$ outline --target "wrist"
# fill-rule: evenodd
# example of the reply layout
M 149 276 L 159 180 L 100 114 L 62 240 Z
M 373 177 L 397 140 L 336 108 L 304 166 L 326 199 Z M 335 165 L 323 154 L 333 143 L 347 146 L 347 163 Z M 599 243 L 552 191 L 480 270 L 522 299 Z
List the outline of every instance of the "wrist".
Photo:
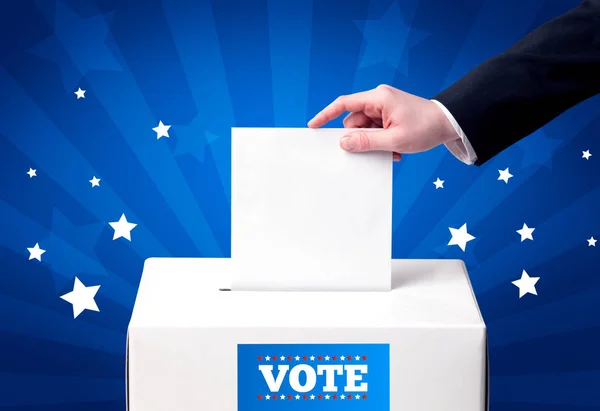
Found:
M 457 128 L 458 126 L 450 112 L 447 110 L 445 106 L 436 100 L 431 100 L 432 104 L 436 106 L 434 110 L 435 116 L 435 124 L 437 125 L 440 144 L 445 144 L 454 141 L 461 140 L 461 137 Z

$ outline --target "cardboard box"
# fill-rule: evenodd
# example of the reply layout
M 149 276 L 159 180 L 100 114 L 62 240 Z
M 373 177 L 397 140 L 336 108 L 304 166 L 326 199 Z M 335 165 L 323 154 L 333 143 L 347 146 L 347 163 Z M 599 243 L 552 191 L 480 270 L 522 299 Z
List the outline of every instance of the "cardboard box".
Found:
M 393 260 L 393 289 L 389 292 L 342 292 L 220 291 L 228 287 L 231 265 L 230 259 L 185 259 L 151 258 L 146 261 L 128 332 L 127 347 L 127 402 L 129 411 L 212 411 L 309 410 L 430 411 L 482 411 L 487 409 L 487 347 L 486 328 L 478 308 L 463 262 L 458 260 Z

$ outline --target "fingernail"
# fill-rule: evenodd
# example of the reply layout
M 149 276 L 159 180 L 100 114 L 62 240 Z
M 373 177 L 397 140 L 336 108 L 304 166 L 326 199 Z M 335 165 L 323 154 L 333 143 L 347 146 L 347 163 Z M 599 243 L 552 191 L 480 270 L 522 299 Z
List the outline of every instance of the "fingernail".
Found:
M 348 151 L 352 151 L 354 148 L 354 147 L 349 136 L 344 136 L 340 141 L 341 148 Z

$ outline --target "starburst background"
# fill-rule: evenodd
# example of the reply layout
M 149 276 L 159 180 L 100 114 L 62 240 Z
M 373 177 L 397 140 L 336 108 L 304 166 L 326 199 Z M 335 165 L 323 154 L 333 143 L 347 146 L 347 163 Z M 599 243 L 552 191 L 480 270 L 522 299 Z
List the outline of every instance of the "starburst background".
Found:
M 362 0 L 316 1 L 250 0 L 36 1 L 2 2 L 0 39 L 0 410 L 124 410 L 124 337 L 145 257 L 228 257 L 230 252 L 230 127 L 301 127 L 336 96 L 387 84 L 429 98 L 487 58 L 505 49 L 533 28 L 577 5 L 579 0 Z M 406 158 L 394 166 L 393 254 L 394 258 L 459 258 L 466 261 L 489 332 L 492 411 L 567 411 L 600 409 L 600 253 L 585 240 L 600 235 L 600 97 L 581 104 L 480 167 L 463 165 L 442 147 Z M 76 275 L 86 286 L 101 285 L 95 298 L 100 312 L 86 311 L 74 319 L 71 305 L 59 297 L 72 290 Z M 537 295 L 520 296 L 512 282 L 525 270 L 538 279 Z M 451 245 L 449 227 L 458 228 L 465 223 L 474 238 L 464 251 Z M 114 238 L 111 226 L 124 213 L 135 226 L 130 241 Z M 46 251 L 40 261 L 30 259 L 27 249 L 37 243 Z M 157 140 L 154 130 L 160 121 L 171 126 L 168 137 Z M 535 228 L 532 241 L 519 239 L 523 223 Z M 507 183 L 497 180 L 499 170 L 508 168 L 514 176 Z M 432 181 L 444 179 L 444 189 L 436 189 Z M 89 184 L 94 175 L 101 179 L 99 188 Z M 81 86 L 86 98 L 77 99 L 74 92 Z M 581 158 L 585 149 L 594 155 L 588 160 Z M 26 174 L 30 167 L 37 170 L 36 178 Z

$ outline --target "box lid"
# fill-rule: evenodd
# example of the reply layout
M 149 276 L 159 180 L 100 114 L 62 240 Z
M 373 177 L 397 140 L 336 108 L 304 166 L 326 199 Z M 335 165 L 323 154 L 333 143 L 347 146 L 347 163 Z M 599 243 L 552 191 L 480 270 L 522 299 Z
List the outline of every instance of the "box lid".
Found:
M 392 260 L 392 291 L 382 292 L 239 291 L 220 291 L 229 288 L 232 264 L 230 259 L 178 258 L 151 258 L 146 260 L 129 328 L 168 327 L 292 327 L 416 327 L 420 326 L 451 327 L 485 327 L 476 302 L 464 264 L 461 260 Z

